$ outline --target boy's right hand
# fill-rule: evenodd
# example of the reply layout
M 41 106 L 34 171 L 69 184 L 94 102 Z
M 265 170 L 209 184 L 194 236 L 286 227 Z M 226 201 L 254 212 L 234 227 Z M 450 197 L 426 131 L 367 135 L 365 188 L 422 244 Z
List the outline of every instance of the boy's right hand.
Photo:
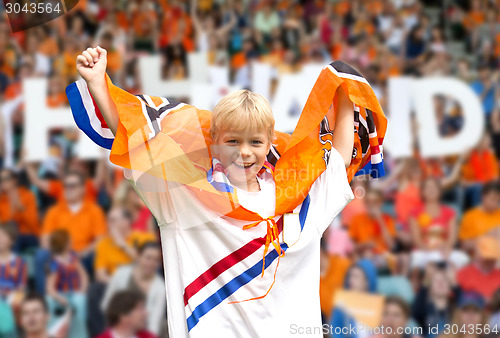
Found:
M 88 48 L 79 55 L 76 60 L 76 64 L 77 70 L 81 77 L 88 83 L 92 83 L 98 81 L 105 81 L 105 76 L 107 61 L 107 51 L 98 45 L 96 48 Z

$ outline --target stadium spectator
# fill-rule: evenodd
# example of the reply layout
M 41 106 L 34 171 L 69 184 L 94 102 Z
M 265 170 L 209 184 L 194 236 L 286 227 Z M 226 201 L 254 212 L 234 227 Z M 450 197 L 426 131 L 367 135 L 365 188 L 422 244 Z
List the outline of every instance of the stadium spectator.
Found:
M 278 29 L 280 24 L 280 18 L 277 12 L 273 7 L 270 1 L 262 1 L 261 4 L 262 8 L 258 11 L 254 18 L 254 27 L 257 33 L 261 34 L 265 42 L 269 41 L 274 30 Z
M 165 312 L 166 308 L 166 299 L 164 282 L 158 274 L 158 270 L 161 262 L 161 250 L 159 245 L 154 242 L 146 242 L 140 247 L 135 264 L 120 267 L 116 270 L 108 284 L 105 295 L 101 304 L 103 311 L 108 307 L 111 299 L 118 292 L 124 290 L 133 290 L 141 292 L 144 296 L 146 300 L 146 307 L 149 314 L 148 319 L 147 327 L 149 331 L 163 338 L 166 328 Z
M 491 72 L 491 68 L 485 64 L 481 64 L 478 69 L 478 79 L 471 84 L 472 88 L 480 98 L 483 108 L 487 124 L 489 127 L 491 123 L 491 115 L 495 109 L 495 101 L 498 97 L 499 93 L 498 92 L 499 88 L 496 80 L 496 76 L 492 76 Z
M 460 227 L 459 236 L 462 248 L 468 252 L 473 252 L 475 245 L 475 241 L 481 236 L 489 234 L 498 236 L 500 228 L 500 184 L 497 182 L 489 182 L 482 187 L 481 205 L 467 211 L 463 216 Z
M 101 239 L 96 247 L 95 264 L 96 280 L 103 283 L 108 283 L 116 269 L 123 265 L 127 265 L 133 262 L 137 258 L 138 254 L 137 249 L 146 242 L 153 242 L 155 239 L 154 234 L 135 231 L 132 230 L 132 216 L 127 209 L 115 207 L 108 214 L 107 222 L 109 231 L 109 235 Z
M 476 241 L 475 257 L 472 262 L 458 271 L 457 276 L 457 280 L 460 287 L 465 291 L 473 291 L 479 293 L 486 301 L 490 300 L 494 293 L 500 286 L 500 269 L 496 267 L 497 263 L 500 258 L 500 245 L 497 238 L 489 236 L 482 236 Z
M 357 252 L 361 257 L 370 259 L 376 262 L 377 266 L 386 266 L 390 263 L 387 261 L 395 259 L 391 253 L 395 248 L 396 232 L 395 222 L 391 215 L 382 212 L 384 197 L 382 191 L 371 188 L 367 193 L 364 199 L 366 206 L 367 212 L 353 217 L 349 226 L 349 234 L 355 243 Z
M 104 160 L 99 160 L 97 168 L 95 178 L 85 178 L 85 176 L 82 172 L 80 164 L 82 163 L 77 160 L 74 161 L 76 167 L 74 171 L 72 170 L 63 175 L 61 180 L 57 179 L 48 179 L 40 178 L 33 163 L 26 163 L 24 167 L 31 183 L 42 192 L 54 198 L 59 202 L 65 199 L 64 184 L 65 176 L 72 174 L 80 176 L 83 181 L 84 179 L 84 189 L 85 199 L 95 202 L 97 198 L 98 191 L 104 182 L 106 173 Z M 58 168 L 58 177 L 61 170 Z
M 483 336 L 480 330 L 467 330 L 470 328 L 484 327 L 487 322 L 486 303 L 480 294 L 471 291 L 462 293 L 462 294 L 458 302 L 458 307 L 454 310 L 453 319 L 450 325 L 450 330 L 449 330 L 438 337 L 443 338 L 451 337 L 456 338 L 479 338 Z
M 9 169 L 4 169 L 0 171 L 0 222 L 5 223 L 11 223 L 15 225 L 17 229 L 18 235 L 15 245 L 15 251 L 20 252 L 30 248 L 36 248 L 38 245 L 38 238 L 40 231 L 40 227 L 36 199 L 33 193 L 29 190 L 23 187 L 18 184 L 17 176 L 15 172 Z
M 377 289 L 377 273 L 374 265 L 369 259 L 364 259 L 353 263 L 345 275 L 343 289 L 364 293 L 376 293 Z M 349 313 L 337 306 L 334 306 L 329 324 L 336 328 L 353 327 L 357 327 L 357 322 Z M 333 337 L 344 337 L 343 333 L 337 333 L 343 330 L 339 330 L 331 336 Z
M 50 317 L 48 306 L 44 298 L 36 294 L 29 294 L 22 302 L 20 310 L 20 319 L 19 324 L 24 338 L 62 338 L 67 336 L 67 332 L 65 330 L 61 330 L 55 335 L 50 335 L 47 329 Z
M 494 293 L 492 298 L 490 302 L 488 303 L 489 317 L 488 324 L 493 328 L 497 327 L 498 329 L 500 326 L 500 289 L 497 289 Z
M 8 225 L 0 225 L 0 301 L 5 301 L 12 305 L 20 303 L 17 301 L 23 297 L 27 286 L 27 266 L 25 260 L 13 252 L 12 249 L 16 236 L 16 232 L 13 226 L 6 224 Z
M 64 179 L 64 199 L 48 209 L 44 219 L 42 228 L 41 247 L 37 252 L 35 259 L 36 261 L 36 279 L 38 292 L 43 294 L 44 290 L 46 263 L 50 258 L 48 241 L 50 234 L 54 231 L 64 229 L 70 234 L 71 242 L 71 247 L 78 255 L 89 273 L 93 271 L 93 264 L 95 248 L 98 242 L 107 232 L 105 220 L 105 216 L 100 206 L 84 198 L 84 180 L 82 175 L 77 172 L 69 172 Z
M 423 204 L 421 207 L 417 207 L 410 217 L 410 223 L 414 245 L 414 249 L 411 254 L 411 264 L 412 268 L 424 268 L 429 261 L 443 260 L 453 264 L 457 267 L 461 267 L 468 263 L 468 257 L 465 253 L 454 249 L 456 238 L 456 217 L 455 212 L 452 208 L 442 204 L 441 199 L 441 189 L 440 182 L 434 178 L 428 178 L 422 183 L 421 193 Z
M 412 316 L 422 329 L 423 336 L 427 338 L 434 337 L 442 333 L 445 324 L 450 324 L 453 311 L 461 291 L 456 282 L 456 271 L 452 266 L 442 262 L 438 263 L 429 263 L 426 268 L 423 285 L 419 289 L 412 307 Z M 435 332 L 430 332 L 429 327 L 438 328 Z
M 385 333 L 371 336 L 371 338 L 417 338 L 421 337 L 417 334 L 408 333 L 413 331 L 417 332 L 414 327 L 412 328 L 409 324 L 411 316 L 410 308 L 406 302 L 401 298 L 397 296 L 388 296 L 385 300 L 380 327 L 385 327 L 384 332 Z
M 145 301 L 143 294 L 137 291 L 124 290 L 116 293 L 110 300 L 106 311 L 106 315 L 109 329 L 96 338 L 113 338 L 117 337 L 124 338 L 155 338 L 156 336 L 145 330 L 146 326 L 148 313 L 146 312 Z
M 132 230 L 143 232 L 154 232 L 156 229 L 155 221 L 150 211 L 140 198 L 132 186 L 126 181 L 122 181 L 116 189 L 110 190 L 114 192 L 113 207 L 124 208 L 132 216 Z
M 322 246 L 320 268 L 321 277 L 320 282 L 320 296 L 321 310 L 323 318 L 323 322 L 329 322 L 332 312 L 334 304 L 334 295 L 336 290 L 343 287 L 346 274 L 352 264 L 352 258 L 353 244 L 347 232 L 343 229 L 331 226 L 327 230 L 325 235 L 326 239 L 321 242 Z
M 69 311 L 71 318 L 71 324 L 69 330 L 69 336 L 77 338 L 88 338 L 86 321 L 87 305 L 85 295 L 88 285 L 88 277 L 76 253 L 71 250 L 69 233 L 64 230 L 56 230 L 50 236 L 50 249 L 52 256 L 52 260 L 50 264 L 50 271 L 47 278 L 47 298 L 49 310 L 51 317 L 51 323 L 53 323 L 60 317 L 67 314 Z
M 100 307 L 100 302 L 105 293 L 106 287 L 116 269 L 121 266 L 131 264 L 138 256 L 137 249 L 144 243 L 148 241 L 154 241 L 155 237 L 152 233 L 132 230 L 132 215 L 128 210 L 123 207 L 113 207 L 108 213 L 107 221 L 109 234 L 100 240 L 96 246 L 94 266 L 95 272 L 95 280 L 90 284 L 88 292 L 88 309 L 89 327 L 90 333 L 94 336 L 102 332 L 105 326 L 104 315 Z M 131 193 L 136 193 L 130 186 Z
M 465 208 L 476 207 L 481 201 L 481 195 L 482 185 L 493 180 L 497 180 L 499 177 L 499 169 L 498 160 L 496 157 L 491 145 L 491 136 L 487 133 L 482 136 L 478 145 L 471 151 L 469 156 L 463 167 L 462 174 L 462 184 L 466 190 L 464 191 L 466 202 Z

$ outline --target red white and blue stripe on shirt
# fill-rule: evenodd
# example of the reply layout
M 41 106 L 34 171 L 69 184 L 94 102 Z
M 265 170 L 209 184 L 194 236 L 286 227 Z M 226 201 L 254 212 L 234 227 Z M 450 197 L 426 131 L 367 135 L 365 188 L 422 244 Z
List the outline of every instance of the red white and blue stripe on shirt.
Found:
M 253 240 L 231 253 L 214 264 L 187 286 L 184 290 L 184 306 L 190 305 L 194 309 L 187 319 L 187 325 L 189 331 L 197 325 L 201 318 L 234 293 L 240 288 L 248 283 L 261 274 L 264 261 L 261 259 L 245 271 L 220 287 L 216 292 L 197 305 L 189 304 L 191 298 L 224 272 L 245 259 L 264 245 L 266 240 L 265 236 Z M 300 228 L 302 232 L 308 212 L 310 202 L 310 198 L 308 194 L 301 206 L 299 213 Z M 266 255 L 265 262 L 265 270 L 271 265 L 278 256 L 278 252 L 274 248 Z M 283 228 L 283 215 L 277 222 L 278 230 L 281 235 Z M 285 243 L 280 243 L 281 249 L 286 251 L 289 246 Z

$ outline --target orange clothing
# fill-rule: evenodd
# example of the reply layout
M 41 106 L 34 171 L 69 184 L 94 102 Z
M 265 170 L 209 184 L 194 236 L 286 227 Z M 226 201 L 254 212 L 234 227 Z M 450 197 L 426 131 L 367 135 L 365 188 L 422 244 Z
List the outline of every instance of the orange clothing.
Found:
M 418 160 L 423 173 L 425 177 L 441 178 L 444 177 L 445 173 L 444 174 L 443 169 L 439 160 L 431 159 L 424 159 L 419 156 Z
M 450 229 L 450 223 L 455 216 L 455 212 L 453 208 L 443 205 L 440 206 L 440 211 L 437 216 L 433 216 L 427 213 L 424 204 L 414 210 L 411 215 L 416 221 L 421 235 L 422 242 L 428 247 L 435 249 L 440 248 L 448 240 Z
M 63 183 L 59 180 L 49 180 L 49 189 L 48 194 L 59 201 L 62 201 L 64 198 L 64 190 Z M 92 179 L 87 179 L 85 183 L 85 199 L 94 202 L 96 201 L 98 192 L 95 188 Z
M 132 258 L 118 246 L 116 244 L 111 236 L 107 236 L 100 241 L 96 247 L 95 260 L 95 270 L 101 269 L 105 269 L 108 274 L 112 274 L 120 266 L 132 263 Z M 129 245 L 137 248 L 147 241 L 156 241 L 154 234 L 134 231 L 128 236 L 126 240 Z
M 347 272 L 351 264 L 351 260 L 341 256 L 335 255 L 329 257 L 327 272 L 320 278 L 320 304 L 323 315 L 328 319 L 333 310 L 334 300 L 334 295 L 336 290 L 343 287 L 344 279 Z
M 485 13 L 482 11 L 469 11 L 463 20 L 463 25 L 468 29 L 472 29 L 476 27 L 481 25 L 485 20 Z
M 338 15 L 342 17 L 347 14 L 351 7 L 349 1 L 345 0 L 343 0 L 334 4 L 334 12 Z
M 468 161 L 463 165 L 462 171 L 463 179 L 470 182 L 483 183 L 498 179 L 499 175 L 499 169 L 497 160 L 494 153 L 490 150 L 480 151 L 474 150 L 471 154 Z
M 0 62 L 0 72 L 3 73 L 12 79 L 14 77 L 15 73 L 15 67 L 17 59 L 17 56 L 14 50 L 10 48 L 9 48 L 1 52 L 0 61 L 4 62 Z
M 50 37 L 41 42 L 41 43 L 38 48 L 39 53 L 48 57 L 55 57 L 58 53 L 59 55 L 59 47 L 57 41 L 54 39 Z
M 18 97 L 20 95 L 22 95 L 22 86 L 21 82 L 17 81 L 8 85 L 5 91 L 4 98 L 5 96 L 5 100 L 14 99 Z
M 477 207 L 466 212 L 463 217 L 460 227 L 459 234 L 459 240 L 467 240 L 476 238 L 481 236 L 493 229 L 500 226 L 500 209 L 495 210 L 494 212 L 488 213 L 483 210 L 482 207 Z
M 412 183 L 408 183 L 405 189 L 397 192 L 395 196 L 395 210 L 397 222 L 402 224 L 406 229 L 408 226 L 408 221 L 409 217 L 414 209 L 422 205 L 420 194 L 420 190 L 418 186 Z
M 127 15 L 124 11 L 120 11 L 116 14 L 117 16 L 117 18 L 116 19 L 119 27 L 126 31 L 129 27 L 130 25 L 128 17 L 127 19 Z
M 372 15 L 375 16 L 379 15 L 383 10 L 384 3 L 382 1 L 376 0 L 370 0 L 372 1 L 368 1 L 365 5 L 366 10 Z
M 53 67 L 55 71 L 60 73 L 61 77 L 65 79 L 74 79 L 76 80 L 78 76 L 78 72 L 75 66 L 75 61 L 77 57 L 80 53 L 80 51 L 71 51 L 65 50 L 62 54 L 54 59 Z
M 348 226 L 353 218 L 358 215 L 366 212 L 366 206 L 362 198 L 359 198 L 355 196 L 354 200 L 353 200 L 348 204 L 344 208 L 341 213 L 341 217 L 342 223 L 344 226 Z
M 67 97 L 64 93 L 57 93 L 59 94 L 49 95 L 47 98 L 47 106 L 53 108 L 59 107 L 66 104 L 68 102 Z
M 344 46 L 340 43 L 337 43 L 333 44 L 330 51 L 330 55 L 332 59 L 333 60 L 337 60 L 341 59 L 341 58 L 343 47 Z
M 86 12 L 87 6 L 87 4 L 88 0 L 79 0 L 77 4 L 76 4 L 74 8 L 75 9 L 74 13 L 75 12 L 79 10 L 79 11 Z
M 12 212 L 8 196 L 5 194 L 0 194 L 0 222 L 4 223 L 9 221 L 13 221 L 17 223 L 20 234 L 27 235 L 27 234 L 34 235 L 38 235 L 40 231 L 40 227 L 37 206 L 35 195 L 29 190 L 23 187 L 19 187 L 18 190 L 20 201 L 25 210 Z
M 241 52 L 234 54 L 231 59 L 231 67 L 234 69 L 238 69 L 245 65 L 247 62 L 245 54 Z
M 80 209 L 75 214 L 71 211 L 65 202 L 61 201 L 48 209 L 43 222 L 42 231 L 42 235 L 48 235 L 54 231 L 62 229 L 69 232 L 72 243 L 72 249 L 78 252 L 84 249 L 90 245 L 99 237 L 105 235 L 107 231 L 105 217 L 104 213 L 98 205 L 85 199 Z
M 213 0 L 200 0 L 198 3 L 198 9 L 200 9 L 202 11 L 209 11 L 213 6 Z
M 374 249 L 374 253 L 380 254 L 389 251 L 389 249 L 384 241 L 381 227 L 377 220 L 370 217 L 366 212 L 353 217 L 349 226 L 349 236 L 358 244 L 363 244 L 372 241 L 375 243 Z M 390 215 L 384 214 L 382 216 L 386 225 L 387 229 L 391 236 L 395 236 L 396 232 L 395 223 L 393 219 Z
M 154 29 L 155 24 L 157 21 L 157 13 L 153 10 L 149 10 L 145 11 L 136 11 L 132 16 L 132 23 L 133 31 L 136 37 L 143 38 L 147 38 L 151 37 Z
M 115 72 L 120 70 L 122 67 L 122 58 L 121 53 L 115 50 L 113 50 L 108 52 L 107 57 L 107 67 L 111 72 Z

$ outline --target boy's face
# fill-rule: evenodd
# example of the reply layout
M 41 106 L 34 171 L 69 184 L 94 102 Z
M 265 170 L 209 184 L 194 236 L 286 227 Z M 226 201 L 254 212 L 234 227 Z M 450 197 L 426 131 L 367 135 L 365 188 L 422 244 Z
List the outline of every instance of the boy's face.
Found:
M 255 182 L 257 173 L 260 171 L 265 161 L 271 145 L 267 132 L 263 131 L 256 132 L 246 129 L 242 131 L 220 130 L 217 136 L 214 151 L 215 155 L 221 162 L 223 166 L 228 172 L 228 177 L 231 182 L 239 188 L 244 188 L 250 186 Z

